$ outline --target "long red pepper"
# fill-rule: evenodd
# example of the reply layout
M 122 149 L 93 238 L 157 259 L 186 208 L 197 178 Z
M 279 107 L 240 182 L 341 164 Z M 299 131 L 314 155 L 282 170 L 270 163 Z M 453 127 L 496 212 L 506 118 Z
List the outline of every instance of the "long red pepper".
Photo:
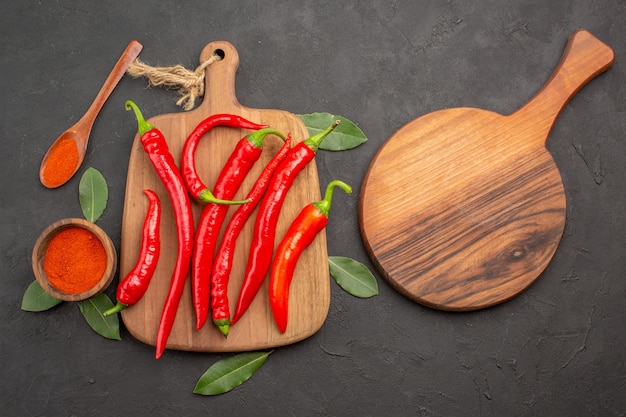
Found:
M 201 329 L 207 321 L 210 299 L 210 279 L 215 249 L 217 245 L 220 229 L 229 207 L 222 204 L 207 203 L 203 209 L 198 223 L 192 260 L 192 285 L 193 301 L 196 314 L 196 329 Z M 284 139 L 283 135 L 275 129 L 269 128 L 263 128 L 244 137 L 238 142 L 222 169 L 214 186 L 214 196 L 223 200 L 231 200 L 235 195 L 244 179 L 261 155 L 264 138 L 271 133 Z
M 241 204 L 242 202 L 223 201 L 215 197 L 208 188 L 202 181 L 197 173 L 195 163 L 195 153 L 199 143 L 203 136 L 212 129 L 218 126 L 222 126 L 239 128 L 257 130 L 267 127 L 267 125 L 254 123 L 240 116 L 231 114 L 216 114 L 208 117 L 198 124 L 187 138 L 183 147 L 181 162 L 181 172 L 186 186 L 193 198 L 202 202 L 209 202 L 225 204 Z
M 118 285 L 116 296 L 117 300 L 116 305 L 104 312 L 103 316 L 109 316 L 137 303 L 144 295 L 149 285 L 157 265 L 160 253 L 160 237 L 159 232 L 161 216 L 161 205 L 157 194 L 151 190 L 147 189 L 143 191 L 149 201 L 142 229 L 142 238 L 138 257 L 134 266 L 125 277 Z
M 339 187 L 349 195 L 353 189 L 343 181 L 335 180 L 328 183 L 323 200 L 305 206 L 289 227 L 284 237 L 278 245 L 270 273 L 269 290 L 269 301 L 274 319 L 280 332 L 284 333 L 287 329 L 289 292 L 290 286 L 298 260 L 303 251 L 313 242 L 316 237 L 327 225 L 329 212 L 331 206 L 334 187 Z
M 232 216 L 224 231 L 214 262 L 211 277 L 211 309 L 213 322 L 225 336 L 229 335 L 230 315 L 228 295 L 228 283 L 233 261 L 237 239 L 241 231 L 266 190 L 273 173 L 290 149 L 291 136 L 287 136 L 284 144 L 265 167 L 246 197 L 250 202 L 239 206 Z
M 249 307 L 258 292 L 269 269 L 274 247 L 275 231 L 279 215 L 286 196 L 296 177 L 315 156 L 320 144 L 332 130 L 340 124 L 339 119 L 325 130 L 299 143 L 292 148 L 274 174 L 267 191 L 261 202 L 255 223 L 250 250 L 243 283 L 240 291 L 236 308 L 230 324 L 237 322 Z
M 161 357 L 166 346 L 167 340 L 172 329 L 189 269 L 193 246 L 193 217 L 189 195 L 183 183 L 182 177 L 169 150 L 167 143 L 162 133 L 156 128 L 146 122 L 136 104 L 130 100 L 125 103 L 128 110 L 133 109 L 138 122 L 138 129 L 141 136 L 140 140 L 157 174 L 167 191 L 170 198 L 176 224 L 178 245 L 176 262 L 173 271 L 169 290 L 163 308 L 156 339 L 156 359 Z

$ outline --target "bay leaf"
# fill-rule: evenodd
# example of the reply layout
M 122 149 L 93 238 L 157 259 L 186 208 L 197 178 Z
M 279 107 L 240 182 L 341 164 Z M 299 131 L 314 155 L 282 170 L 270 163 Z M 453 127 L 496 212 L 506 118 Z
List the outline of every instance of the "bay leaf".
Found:
M 324 130 L 337 119 L 341 120 L 341 124 L 332 131 L 321 143 L 320 149 L 331 151 L 340 151 L 352 149 L 367 141 L 366 137 L 362 130 L 354 123 L 345 117 L 324 112 L 318 112 L 309 114 L 299 114 L 298 117 L 302 120 L 311 136 L 316 134 Z
M 114 305 L 110 298 L 105 293 L 99 293 L 87 299 L 77 302 L 81 312 L 87 322 L 94 331 L 105 338 L 116 340 L 121 340 L 119 326 L 119 320 L 118 315 L 113 315 L 105 317 L 103 313 Z
M 378 294 L 378 285 L 376 279 L 367 266 L 351 258 L 338 256 L 329 256 L 328 260 L 331 277 L 336 281 L 339 286 L 351 295 L 361 298 L 368 298 Z
M 80 204 L 84 217 L 91 222 L 96 222 L 103 213 L 108 201 L 108 189 L 107 184 L 103 176 L 97 169 L 90 167 L 83 174 L 79 183 L 79 198 Z
M 41 286 L 38 281 L 34 280 L 25 291 L 22 301 L 21 309 L 25 311 L 35 312 L 39 312 L 47 310 L 61 303 L 61 300 L 47 293 Z
M 271 351 L 269 352 L 247 352 L 238 354 L 221 360 L 212 365 L 199 379 L 193 392 L 202 395 L 218 395 L 229 391 L 240 385 L 249 379 L 265 362 Z

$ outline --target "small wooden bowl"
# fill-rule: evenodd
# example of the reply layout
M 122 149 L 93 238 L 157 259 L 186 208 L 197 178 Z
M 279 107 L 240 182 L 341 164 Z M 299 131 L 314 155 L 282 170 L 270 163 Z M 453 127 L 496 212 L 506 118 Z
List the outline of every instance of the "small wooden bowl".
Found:
M 93 223 L 83 219 L 77 218 L 69 218 L 55 222 L 43 231 L 36 241 L 32 255 L 32 266 L 36 279 L 44 290 L 52 296 L 65 301 L 78 301 L 86 299 L 96 294 L 105 290 L 110 284 L 116 271 L 117 261 L 117 254 L 114 246 L 111 240 L 104 231 Z M 71 227 L 79 227 L 87 230 L 94 234 L 103 244 L 107 260 L 107 264 L 102 277 L 97 284 L 87 291 L 75 294 L 69 294 L 62 291 L 51 284 L 44 269 L 44 257 L 49 243 L 54 236 L 60 232 Z

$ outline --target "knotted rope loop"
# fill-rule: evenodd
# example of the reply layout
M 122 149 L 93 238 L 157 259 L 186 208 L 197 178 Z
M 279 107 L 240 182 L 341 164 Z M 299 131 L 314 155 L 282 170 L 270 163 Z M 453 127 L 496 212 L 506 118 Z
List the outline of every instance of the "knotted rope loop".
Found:
M 141 77 L 146 77 L 150 86 L 163 86 L 167 88 L 177 88 L 181 97 L 177 100 L 176 104 L 183 107 L 186 111 L 193 109 L 196 99 L 204 96 L 205 90 L 205 69 L 213 63 L 222 59 L 221 55 L 215 54 L 192 71 L 187 69 L 181 65 L 168 66 L 162 67 L 153 67 L 137 59 L 132 63 L 127 70 L 128 74 L 136 78 Z

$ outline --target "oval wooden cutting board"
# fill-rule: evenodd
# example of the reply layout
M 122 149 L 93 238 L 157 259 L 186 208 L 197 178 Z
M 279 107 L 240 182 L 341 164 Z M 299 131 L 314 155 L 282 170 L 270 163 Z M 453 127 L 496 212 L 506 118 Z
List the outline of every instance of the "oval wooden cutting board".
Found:
M 560 63 L 551 77 L 535 97 L 519 110 L 508 116 L 473 108 L 451 108 L 425 115 L 409 123 L 392 135 L 375 156 L 365 177 L 360 197 L 360 225 L 367 251 L 385 278 L 404 295 L 424 305 L 443 310 L 464 311 L 489 307 L 514 297 L 535 281 L 552 259 L 563 233 L 566 214 L 566 197 L 558 168 L 545 146 L 552 125 L 565 104 L 586 83 L 611 66 L 614 56 L 611 49 L 588 32 L 579 30 L 571 35 Z
M 290 293 L 289 325 L 284 335 L 276 329 L 268 302 L 266 281 L 248 311 L 231 329 L 227 339 L 209 322 L 200 331 L 196 330 L 189 278 L 167 346 L 171 349 L 213 352 L 230 352 L 269 348 L 296 342 L 314 334 L 325 321 L 330 301 L 330 279 L 327 261 L 326 235 L 322 232 L 304 253 L 296 269 Z M 159 321 L 176 257 L 177 242 L 175 224 L 168 197 L 136 136 L 132 147 L 128 170 L 122 227 L 120 262 L 120 277 L 123 278 L 134 265 L 139 251 L 142 225 L 147 203 L 143 190 L 147 188 L 154 190 L 160 197 L 163 207 L 161 230 L 161 255 L 155 275 L 144 298 L 136 305 L 121 312 L 124 324 L 134 337 L 147 344 L 154 345 Z M 184 142 L 190 132 L 205 118 L 215 113 L 230 113 L 240 115 L 254 122 L 267 124 L 286 134 L 291 131 L 293 138 L 292 145 L 308 137 L 307 129 L 296 115 L 282 110 L 254 109 L 243 106 L 238 102 L 235 92 L 235 76 L 239 61 L 237 50 L 228 41 L 210 42 L 202 51 L 199 62 L 204 62 L 216 53 L 224 57 L 206 68 L 206 94 L 199 107 L 189 112 L 160 115 L 147 120 L 163 132 L 173 155 L 179 161 Z M 218 127 L 207 134 L 200 143 L 196 155 L 197 171 L 210 189 L 237 141 L 252 131 L 222 127 Z M 304 205 L 320 199 L 320 188 L 315 161 L 299 175 L 286 198 L 277 227 L 276 246 L 289 225 Z M 256 210 L 239 237 L 229 287 L 231 315 L 234 310 L 246 263 Z M 283 143 L 278 137 L 268 135 L 262 156 L 241 187 L 236 199 L 244 198 L 265 165 Z M 203 207 L 195 202 L 193 209 L 196 222 Z M 231 207 L 224 226 L 235 209 Z

